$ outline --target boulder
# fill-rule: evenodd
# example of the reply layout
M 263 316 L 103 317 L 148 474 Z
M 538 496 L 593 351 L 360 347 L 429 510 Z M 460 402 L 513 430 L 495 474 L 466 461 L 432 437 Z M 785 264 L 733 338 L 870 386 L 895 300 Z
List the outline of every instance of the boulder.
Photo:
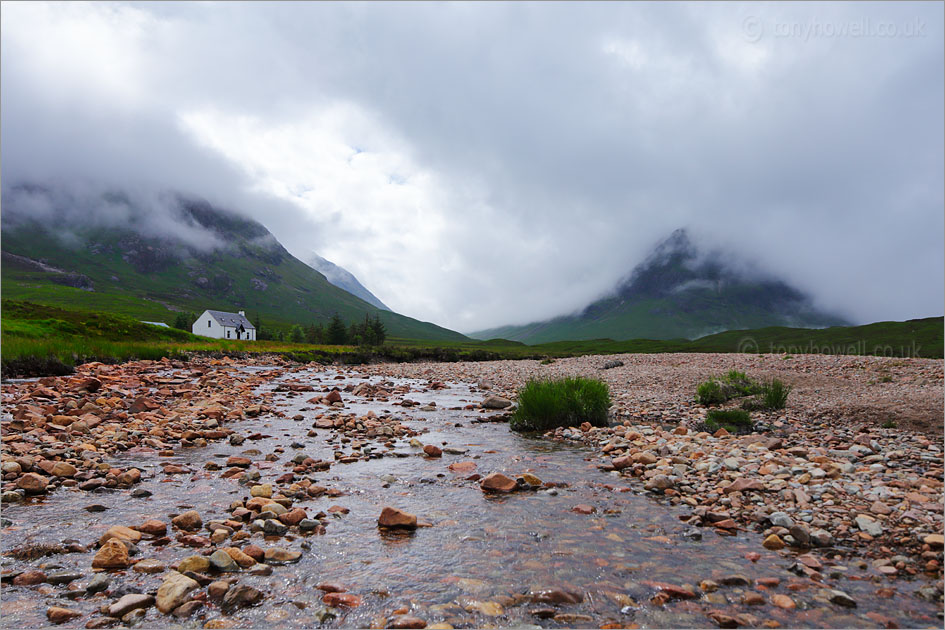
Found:
M 485 492 L 510 493 L 516 489 L 517 483 L 512 479 L 502 474 L 496 472 L 488 475 L 480 481 L 480 488 Z
M 190 598 L 190 594 L 200 587 L 198 582 L 176 571 L 172 571 L 165 577 L 163 582 L 158 589 L 156 599 L 156 603 L 158 610 L 165 614 L 169 614 L 176 608 L 180 606 Z
M 45 493 L 47 489 L 48 479 L 40 474 L 30 472 L 23 475 L 16 481 L 16 487 L 20 489 L 25 490 L 27 494 L 38 494 Z
M 504 409 L 512 405 L 512 401 L 495 395 L 492 395 L 485 398 L 481 403 L 481 407 L 485 409 Z
M 111 527 L 103 534 L 99 540 L 99 545 L 104 545 L 109 539 L 116 538 L 134 543 L 140 542 L 142 536 L 141 532 L 124 526 L 117 525 Z
M 130 563 L 128 549 L 125 545 L 116 538 L 112 538 L 107 541 L 98 551 L 95 555 L 92 562 L 92 567 L 105 569 L 120 568 L 124 568 L 128 567 Z
M 189 510 L 173 518 L 171 522 L 177 528 L 187 531 L 199 530 L 203 524 L 202 520 L 199 514 L 196 510 Z
M 378 527 L 410 529 L 416 529 L 417 525 L 417 516 L 392 507 L 384 507 L 378 519 Z
M 132 593 L 123 596 L 108 607 L 108 615 L 112 617 L 116 617 L 120 618 L 137 609 L 146 609 L 153 605 L 155 601 L 154 597 L 146 594 Z
M 83 612 L 56 606 L 52 606 L 47 609 L 46 614 L 48 620 L 54 624 L 60 624 L 82 616 Z

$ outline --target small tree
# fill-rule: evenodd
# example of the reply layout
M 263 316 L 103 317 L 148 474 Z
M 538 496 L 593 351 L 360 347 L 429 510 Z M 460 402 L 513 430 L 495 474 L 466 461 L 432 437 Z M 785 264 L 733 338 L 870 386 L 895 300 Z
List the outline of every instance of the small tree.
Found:
M 305 340 L 305 336 L 301 326 L 297 324 L 292 326 L 290 333 L 290 341 L 294 343 L 301 343 Z
M 376 315 L 370 325 L 373 339 L 372 340 L 374 345 L 382 345 L 386 339 L 386 329 L 383 323 L 380 319 L 378 315 Z
M 343 345 L 348 342 L 347 335 L 347 331 L 343 322 L 337 313 L 332 316 L 325 333 L 326 343 L 334 345 Z
M 192 330 L 191 329 L 191 325 L 193 320 L 189 318 L 185 313 L 179 312 L 176 316 L 172 325 L 176 329 L 188 331 Z

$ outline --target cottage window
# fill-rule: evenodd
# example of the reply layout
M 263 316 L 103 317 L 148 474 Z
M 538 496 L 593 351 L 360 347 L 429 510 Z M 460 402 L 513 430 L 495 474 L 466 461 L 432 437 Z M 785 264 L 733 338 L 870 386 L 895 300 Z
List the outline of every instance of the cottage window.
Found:
M 226 334 L 227 338 L 230 338 L 230 331 L 228 330 L 227 329 Z
M 212 320 L 208 320 L 208 327 L 211 327 L 212 325 Z

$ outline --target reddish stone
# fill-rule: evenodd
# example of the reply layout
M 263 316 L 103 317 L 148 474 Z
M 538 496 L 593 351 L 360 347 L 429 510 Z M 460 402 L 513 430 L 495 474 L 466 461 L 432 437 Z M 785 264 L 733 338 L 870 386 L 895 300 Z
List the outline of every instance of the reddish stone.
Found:
M 652 588 L 655 588 L 665 593 L 672 598 L 687 599 L 694 599 L 698 596 L 693 592 L 679 586 L 661 582 L 653 581 L 642 581 L 643 584 Z
M 362 602 L 361 597 L 349 593 L 333 592 L 329 592 L 324 595 L 322 600 L 326 605 L 334 607 L 344 607 L 351 608 L 358 607 Z
M 423 448 L 424 453 L 429 457 L 434 458 L 438 458 L 442 456 L 442 450 L 436 446 L 431 444 L 427 444 Z
M 597 510 L 595 507 L 585 504 L 579 504 L 574 506 L 571 511 L 581 514 L 588 515 L 593 513 Z
M 384 507 L 378 519 L 378 526 L 381 527 L 411 529 L 417 528 L 417 517 L 413 515 L 392 507 Z
M 242 548 L 243 553 L 251 557 L 258 562 L 263 562 L 265 555 L 265 551 L 261 548 L 255 545 L 248 545 Z
M 517 485 L 514 480 L 500 473 L 491 473 L 480 481 L 480 488 L 485 492 L 490 492 L 509 493 L 516 489 Z
M 22 573 L 13 579 L 13 585 L 26 586 L 38 584 L 45 582 L 46 576 L 42 571 L 36 570 L 29 570 Z
M 277 518 L 286 525 L 291 526 L 298 525 L 299 522 L 307 517 L 305 510 L 301 508 L 296 508 L 284 513 Z

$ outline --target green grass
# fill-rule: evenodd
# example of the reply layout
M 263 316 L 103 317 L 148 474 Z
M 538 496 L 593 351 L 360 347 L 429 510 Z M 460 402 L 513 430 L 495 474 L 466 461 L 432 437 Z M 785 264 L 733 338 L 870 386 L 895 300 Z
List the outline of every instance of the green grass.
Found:
M 752 424 L 749 412 L 741 409 L 713 409 L 708 412 L 705 423 L 705 428 L 710 432 L 715 432 L 720 428 L 724 428 L 731 433 L 746 433 L 751 431 Z
M 584 422 L 600 427 L 606 426 L 610 404 L 609 386 L 600 380 L 575 377 L 568 377 L 560 380 L 531 380 L 518 392 L 518 406 L 510 422 L 510 428 L 517 431 L 544 431 L 560 427 L 578 426 Z
M 697 401 L 706 406 L 722 404 L 732 399 L 758 394 L 762 392 L 763 386 L 749 378 L 745 373 L 734 369 L 721 376 L 712 378 L 698 385 L 696 395 Z

